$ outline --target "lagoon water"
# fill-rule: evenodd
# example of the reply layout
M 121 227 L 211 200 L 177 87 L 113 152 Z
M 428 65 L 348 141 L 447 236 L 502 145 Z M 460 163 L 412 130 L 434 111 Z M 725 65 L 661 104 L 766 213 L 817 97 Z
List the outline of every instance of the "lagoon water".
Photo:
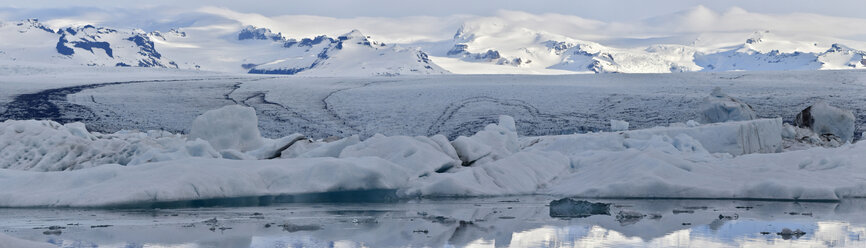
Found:
M 564 216 L 550 211 L 550 202 L 558 198 L 544 196 L 454 199 L 423 199 L 370 203 L 275 203 L 264 206 L 213 206 L 197 208 L 143 209 L 69 209 L 46 208 L 34 209 L 13 208 L 0 209 L 0 233 L 17 238 L 51 243 L 61 247 L 866 247 L 866 204 L 866 200 L 856 199 L 837 202 L 803 202 L 712 200 L 639 200 L 587 199 L 592 202 L 610 203 L 610 213 L 585 216 Z

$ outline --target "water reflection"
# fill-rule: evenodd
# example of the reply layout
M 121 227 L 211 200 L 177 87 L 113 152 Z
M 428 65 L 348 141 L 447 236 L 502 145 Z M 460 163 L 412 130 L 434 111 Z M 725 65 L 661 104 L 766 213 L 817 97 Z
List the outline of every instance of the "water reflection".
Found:
M 811 203 L 732 201 L 644 200 L 590 200 L 610 203 L 610 215 L 591 215 L 580 218 L 551 218 L 548 204 L 554 199 L 546 197 L 524 197 L 507 199 L 423 200 L 393 203 L 363 204 L 287 204 L 262 207 L 128 210 L 60 209 L 0 209 L 0 233 L 18 238 L 49 242 L 62 247 L 402 247 L 407 246 L 458 247 L 751 247 L 866 247 L 866 242 L 860 240 L 866 233 L 866 200 L 848 200 L 838 203 Z M 62 227 L 59 234 L 43 234 L 52 226 Z M 800 230 L 805 234 L 795 235 L 781 233 L 783 229 Z

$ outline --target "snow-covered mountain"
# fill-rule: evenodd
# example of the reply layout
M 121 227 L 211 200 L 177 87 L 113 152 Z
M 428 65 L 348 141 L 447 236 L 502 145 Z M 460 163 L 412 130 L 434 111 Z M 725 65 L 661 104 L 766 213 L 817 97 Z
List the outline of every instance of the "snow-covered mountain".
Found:
M 55 30 L 41 23 L 34 18 L 20 22 L 6 23 L 0 23 L 0 50 L 4 50 L 4 56 L 0 58 L 9 61 L 18 61 L 96 66 L 128 66 L 151 67 L 178 67 L 174 62 L 163 57 L 155 48 L 150 36 L 146 33 L 140 30 L 121 31 L 108 28 L 101 28 L 89 25 L 62 28 Z
M 493 19 L 483 19 L 465 22 L 453 36 L 434 42 L 413 42 L 398 44 L 378 42 L 356 30 L 340 35 L 321 35 L 313 37 L 294 37 L 263 27 L 252 26 L 229 20 L 193 24 L 168 30 L 147 32 L 139 29 L 113 29 L 90 25 L 50 26 L 33 19 L 17 22 L 0 22 L 0 63 L 42 63 L 70 65 L 160 67 L 246 73 L 334 76 L 419 75 L 452 73 L 502 73 L 513 74 L 536 73 L 662 73 L 696 71 L 866 69 L 866 52 L 845 45 L 832 39 L 816 41 L 763 31 L 738 36 L 730 34 L 707 34 L 655 40 L 659 44 L 625 45 L 616 40 L 590 41 L 572 34 L 518 26 Z M 737 38 L 741 42 L 729 42 L 731 37 Z
M 778 70 L 860 69 L 866 68 L 865 52 L 836 43 L 827 47 L 815 42 L 807 42 L 786 40 L 767 31 L 757 32 L 747 39 L 741 44 L 711 49 L 687 45 L 671 44 L 661 44 L 644 47 L 623 48 L 607 46 L 595 42 L 579 40 L 562 35 L 523 29 L 511 30 L 502 28 L 496 25 L 471 25 L 461 27 L 455 35 L 448 50 L 439 50 L 435 55 L 459 59 L 464 62 L 484 63 L 521 68 L 538 69 L 553 69 L 561 71 L 603 73 L 613 72 L 626 73 L 658 73 L 696 71 L 727 71 L 742 70 L 755 71 Z
M 283 37 L 281 33 L 273 33 L 268 29 L 249 26 L 238 29 L 211 30 L 200 28 L 190 28 L 189 34 L 184 28 L 174 29 L 164 32 L 155 31 L 148 33 L 141 30 L 122 30 L 86 25 L 53 29 L 33 18 L 22 22 L 0 23 L 0 63 L 16 63 L 20 62 L 96 66 L 117 66 L 158 67 L 272 74 L 330 75 L 357 76 L 423 74 L 443 74 L 448 72 L 430 61 L 427 54 L 417 49 L 372 41 L 358 30 L 333 38 L 326 36 L 296 40 Z
M 443 74 L 448 72 L 431 62 L 427 54 L 416 48 L 406 48 L 373 41 L 359 31 L 355 30 L 335 38 L 323 36 L 298 40 L 294 39 L 287 39 L 264 28 L 247 27 L 239 33 L 238 40 L 263 40 L 276 42 L 282 45 L 285 55 L 276 59 L 268 58 L 250 58 L 251 63 L 244 64 L 244 68 L 249 68 L 249 73 L 274 74 L 333 75 L 350 75 L 354 76 L 377 75 L 432 74 Z

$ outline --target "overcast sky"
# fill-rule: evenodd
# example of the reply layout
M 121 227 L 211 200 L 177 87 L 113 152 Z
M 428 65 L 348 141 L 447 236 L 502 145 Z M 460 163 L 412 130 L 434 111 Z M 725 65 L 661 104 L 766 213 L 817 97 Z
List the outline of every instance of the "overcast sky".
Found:
M 470 0 L 280 0 L 134 0 L 0 0 L 0 8 L 45 9 L 60 9 L 73 7 L 138 9 L 147 8 L 174 9 L 180 11 L 189 11 L 205 6 L 223 7 L 237 11 L 259 13 L 267 16 L 282 15 L 314 15 L 336 17 L 357 17 L 361 16 L 388 17 L 416 16 L 420 15 L 441 16 L 460 14 L 483 15 L 493 15 L 499 9 L 516 10 L 537 14 L 546 13 L 558 13 L 605 21 L 633 21 L 680 11 L 699 5 L 718 11 L 722 11 L 735 6 L 754 12 L 773 14 L 801 13 L 813 13 L 830 16 L 853 17 L 862 17 L 866 12 L 866 0 L 688 0 L 549 0 L 545 1 L 509 0 L 476 1 Z M 55 15 L 62 15 L 62 10 L 54 10 L 49 13 Z M 40 13 L 38 12 L 22 11 L 22 13 Z

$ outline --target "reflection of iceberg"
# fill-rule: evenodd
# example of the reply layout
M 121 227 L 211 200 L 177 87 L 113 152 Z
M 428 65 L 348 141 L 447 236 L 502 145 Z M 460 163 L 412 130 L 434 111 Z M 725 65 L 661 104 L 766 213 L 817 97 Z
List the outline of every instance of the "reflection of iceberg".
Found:
M 114 228 L 85 228 L 56 237 L 48 237 L 59 243 L 111 245 L 126 244 L 157 244 L 165 246 L 248 247 L 322 246 L 355 247 L 455 246 L 460 247 L 592 247 L 645 246 L 658 247 L 681 246 L 700 247 L 765 246 L 769 243 L 785 246 L 824 246 L 831 243 L 843 247 L 862 247 L 866 242 L 857 239 L 866 234 L 866 221 L 855 221 L 864 214 L 849 212 L 836 213 L 836 203 L 809 203 L 733 201 L 659 200 L 611 200 L 613 211 L 627 210 L 644 213 L 663 213 L 660 219 L 645 218 L 631 225 L 624 226 L 613 216 L 591 216 L 586 218 L 565 220 L 549 217 L 545 204 L 552 199 L 540 197 L 522 197 L 519 202 L 499 202 L 495 199 L 425 200 L 387 204 L 296 204 L 274 207 L 202 209 L 151 210 L 141 212 L 90 209 L 11 209 L 0 214 L 3 229 L 15 229 L 8 226 L 27 224 L 11 234 L 29 240 L 43 240 L 47 237 L 29 226 L 57 222 L 55 216 L 98 215 L 101 223 L 116 224 Z M 807 235 L 795 240 L 785 240 L 774 234 L 782 228 L 806 230 Z M 218 218 L 220 225 L 233 228 L 222 232 L 211 232 L 200 222 L 214 217 Z M 736 212 L 741 218 L 723 222 L 717 229 L 709 226 L 717 220 L 720 212 L 727 215 Z M 671 215 L 672 209 L 707 205 L 707 209 L 696 209 L 694 214 Z M 297 226 L 317 226 L 313 228 L 287 231 L 277 225 L 286 224 Z M 154 216 L 168 215 L 180 213 L 179 217 L 162 217 L 160 223 L 152 223 Z M 748 204 L 759 205 L 750 210 L 738 210 L 734 207 Z M 793 215 L 786 213 L 813 211 L 815 216 Z M 248 218 L 256 212 L 265 219 Z M 189 223 L 200 224 L 193 227 L 182 227 Z M 263 227 L 267 223 L 278 223 L 268 228 Z M 682 226 L 682 222 L 690 222 L 692 226 Z M 761 231 L 774 233 L 766 236 Z M 42 221 L 29 222 L 34 218 Z

